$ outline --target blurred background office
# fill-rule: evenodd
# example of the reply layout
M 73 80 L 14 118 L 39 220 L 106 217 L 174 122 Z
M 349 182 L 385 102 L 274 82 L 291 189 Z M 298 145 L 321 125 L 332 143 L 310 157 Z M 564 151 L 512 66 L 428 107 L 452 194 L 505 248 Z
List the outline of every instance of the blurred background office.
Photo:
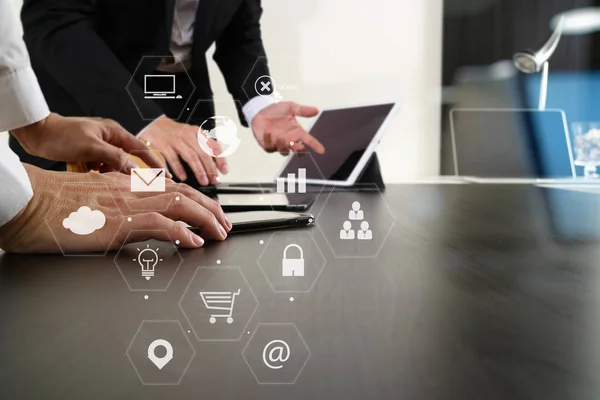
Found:
M 577 153 L 582 147 L 576 136 L 596 129 L 600 116 L 597 97 L 600 89 L 599 58 L 600 1 L 596 0 L 446 0 L 444 6 L 443 51 L 442 81 L 443 86 L 441 165 L 441 174 L 452 175 L 457 168 L 460 174 L 494 177 L 555 178 L 570 177 L 573 162 L 573 172 L 578 176 L 583 176 L 583 167 Z M 545 113 L 533 112 L 539 105 L 541 74 L 523 74 L 514 67 L 512 60 L 515 52 L 540 49 L 557 25 L 563 15 L 563 35 L 549 62 L 549 75 Z M 458 108 L 477 108 L 476 112 L 451 112 Z M 509 109 L 528 110 L 516 112 L 505 112 Z M 453 149 L 452 132 L 455 140 Z

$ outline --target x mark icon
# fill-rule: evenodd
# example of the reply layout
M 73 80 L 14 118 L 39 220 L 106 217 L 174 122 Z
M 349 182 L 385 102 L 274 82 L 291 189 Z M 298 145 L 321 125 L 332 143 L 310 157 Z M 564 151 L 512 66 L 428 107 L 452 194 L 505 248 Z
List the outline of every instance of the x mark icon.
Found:
M 265 82 L 260 82 L 261 84 L 261 90 L 263 93 L 266 89 L 266 91 L 270 91 L 270 88 L 271 82 L 269 81 Z

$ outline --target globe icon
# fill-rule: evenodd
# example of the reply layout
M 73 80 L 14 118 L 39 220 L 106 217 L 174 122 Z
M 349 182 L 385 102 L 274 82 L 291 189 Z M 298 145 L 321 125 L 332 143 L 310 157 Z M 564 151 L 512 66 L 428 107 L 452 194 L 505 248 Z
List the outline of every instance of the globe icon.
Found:
M 237 135 L 237 125 L 229 118 L 225 116 L 213 116 L 204 121 L 200 126 L 198 132 L 198 142 L 200 147 L 207 155 L 218 158 L 227 157 L 235 152 L 241 142 Z M 215 140 L 219 144 L 215 147 Z M 221 150 L 217 149 L 219 145 Z

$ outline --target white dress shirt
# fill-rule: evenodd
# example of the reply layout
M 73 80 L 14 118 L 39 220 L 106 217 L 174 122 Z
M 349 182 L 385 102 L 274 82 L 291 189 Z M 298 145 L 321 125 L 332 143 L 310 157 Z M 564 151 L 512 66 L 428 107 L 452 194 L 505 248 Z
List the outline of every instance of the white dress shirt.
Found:
M 0 0 L 0 131 L 15 129 L 41 120 L 49 115 L 49 110 L 30 64 L 29 57 L 18 28 L 18 20 L 14 11 L 12 0 Z M 26 172 L 17 155 L 10 150 L 7 142 L 3 141 L 0 145 L 0 226 L 11 220 L 29 201 L 33 194 L 32 186 Z
M 175 59 L 179 59 L 182 63 L 162 64 L 156 69 L 166 72 L 183 72 L 183 68 L 189 70 L 193 67 L 191 57 L 196 14 L 200 0 L 176 0 L 171 34 L 170 48 L 170 52 Z M 255 115 L 263 109 L 272 104 L 277 102 L 272 96 L 255 96 L 243 106 L 242 112 L 250 125 Z

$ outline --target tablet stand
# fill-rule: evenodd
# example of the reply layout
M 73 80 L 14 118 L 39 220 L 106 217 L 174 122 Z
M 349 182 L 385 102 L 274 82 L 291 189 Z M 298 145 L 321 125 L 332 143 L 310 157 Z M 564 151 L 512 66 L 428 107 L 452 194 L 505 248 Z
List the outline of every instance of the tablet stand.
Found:
M 377 154 L 373 153 L 362 172 L 355 185 L 358 189 L 362 185 L 376 185 L 379 190 L 381 191 L 385 190 L 385 186 L 381 172 Z
M 373 153 L 353 186 L 334 186 L 332 190 L 341 192 L 348 191 L 368 192 L 375 191 L 385 191 L 385 185 L 382 176 L 378 159 L 377 154 Z M 317 185 L 313 185 L 312 189 L 308 189 L 308 193 L 320 193 L 324 187 Z

